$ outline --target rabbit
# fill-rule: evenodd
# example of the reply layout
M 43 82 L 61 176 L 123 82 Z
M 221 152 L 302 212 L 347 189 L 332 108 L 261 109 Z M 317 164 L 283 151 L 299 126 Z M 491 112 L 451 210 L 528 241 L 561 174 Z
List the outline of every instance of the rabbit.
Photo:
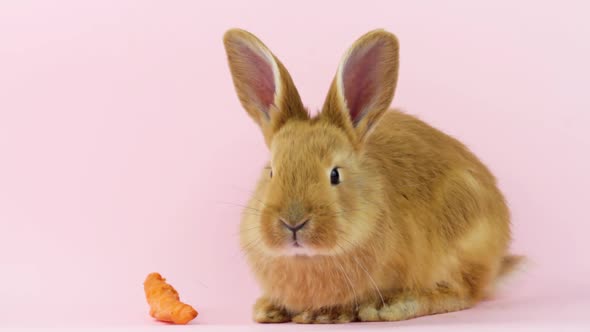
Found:
M 253 320 L 262 323 L 344 323 L 356 321 L 395 321 L 470 308 L 490 295 L 498 278 L 513 270 L 524 257 L 508 254 L 511 237 L 509 209 L 493 175 L 462 143 L 401 110 L 390 109 L 398 77 L 398 38 L 391 33 L 381 29 L 370 31 L 354 42 L 341 59 L 324 104 L 318 115 L 312 117 L 304 106 L 289 74 L 282 63 L 257 37 L 242 29 L 232 29 L 225 32 L 223 39 L 233 83 L 242 106 L 260 128 L 271 158 L 262 171 L 256 189 L 243 212 L 240 227 L 240 245 L 263 294 L 253 306 Z

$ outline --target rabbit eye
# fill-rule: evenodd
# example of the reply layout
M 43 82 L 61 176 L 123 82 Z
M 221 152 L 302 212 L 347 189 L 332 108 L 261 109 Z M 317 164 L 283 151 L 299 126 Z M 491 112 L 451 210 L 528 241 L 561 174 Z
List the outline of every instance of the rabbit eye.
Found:
M 337 167 L 335 168 L 333 168 L 330 175 L 331 184 L 334 185 L 336 185 L 340 183 L 340 177 L 339 172 Z

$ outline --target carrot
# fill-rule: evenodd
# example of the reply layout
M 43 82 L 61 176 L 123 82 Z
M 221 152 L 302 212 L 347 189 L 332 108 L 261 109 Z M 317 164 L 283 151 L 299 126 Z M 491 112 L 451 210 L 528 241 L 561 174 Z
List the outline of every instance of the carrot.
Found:
M 159 273 L 150 273 L 147 277 L 144 283 L 144 289 L 147 301 L 150 306 L 150 315 L 156 319 L 162 321 L 177 324 L 185 324 L 197 317 L 198 313 L 194 308 L 180 301 L 178 293 Z

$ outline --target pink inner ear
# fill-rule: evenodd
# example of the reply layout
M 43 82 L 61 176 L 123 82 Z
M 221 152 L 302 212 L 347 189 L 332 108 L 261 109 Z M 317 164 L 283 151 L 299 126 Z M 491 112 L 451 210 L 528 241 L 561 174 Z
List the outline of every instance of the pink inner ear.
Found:
M 377 66 L 380 56 L 381 47 L 379 42 L 369 46 L 369 49 L 361 50 L 355 50 L 348 58 L 343 69 L 342 75 L 344 94 L 351 118 L 355 126 L 364 114 L 362 114 L 371 104 L 378 93 L 379 85 L 379 75 Z
M 263 112 L 267 113 L 270 106 L 274 103 L 275 89 L 275 85 L 273 69 L 267 58 L 249 47 L 245 45 L 241 45 L 239 50 L 243 57 L 245 73 L 248 76 L 244 78 L 249 82 L 248 86 L 252 99 L 258 103 L 261 107 Z

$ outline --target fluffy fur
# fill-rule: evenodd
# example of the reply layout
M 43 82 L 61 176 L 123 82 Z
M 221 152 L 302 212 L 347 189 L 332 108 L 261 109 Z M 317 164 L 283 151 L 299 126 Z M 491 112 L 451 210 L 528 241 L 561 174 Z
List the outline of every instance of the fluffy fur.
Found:
M 371 31 L 355 42 L 343 57 L 321 112 L 317 117 L 310 118 L 286 69 L 261 41 L 246 31 L 234 29 L 225 33 L 224 42 L 235 87 L 242 105 L 261 128 L 271 153 L 270 164 L 263 170 L 254 194 L 244 212 L 241 227 L 241 245 L 264 293 L 254 306 L 254 319 L 259 322 L 331 323 L 357 321 L 392 321 L 469 308 L 489 294 L 496 279 L 511 270 L 521 258 L 507 254 L 510 238 L 509 211 L 493 175 L 463 144 L 412 116 L 388 108 L 394 95 L 398 68 L 398 42 L 395 36 L 383 30 Z M 341 183 L 334 185 L 329 179 L 334 168 L 338 169 Z M 302 226 L 295 234 L 288 227 Z

